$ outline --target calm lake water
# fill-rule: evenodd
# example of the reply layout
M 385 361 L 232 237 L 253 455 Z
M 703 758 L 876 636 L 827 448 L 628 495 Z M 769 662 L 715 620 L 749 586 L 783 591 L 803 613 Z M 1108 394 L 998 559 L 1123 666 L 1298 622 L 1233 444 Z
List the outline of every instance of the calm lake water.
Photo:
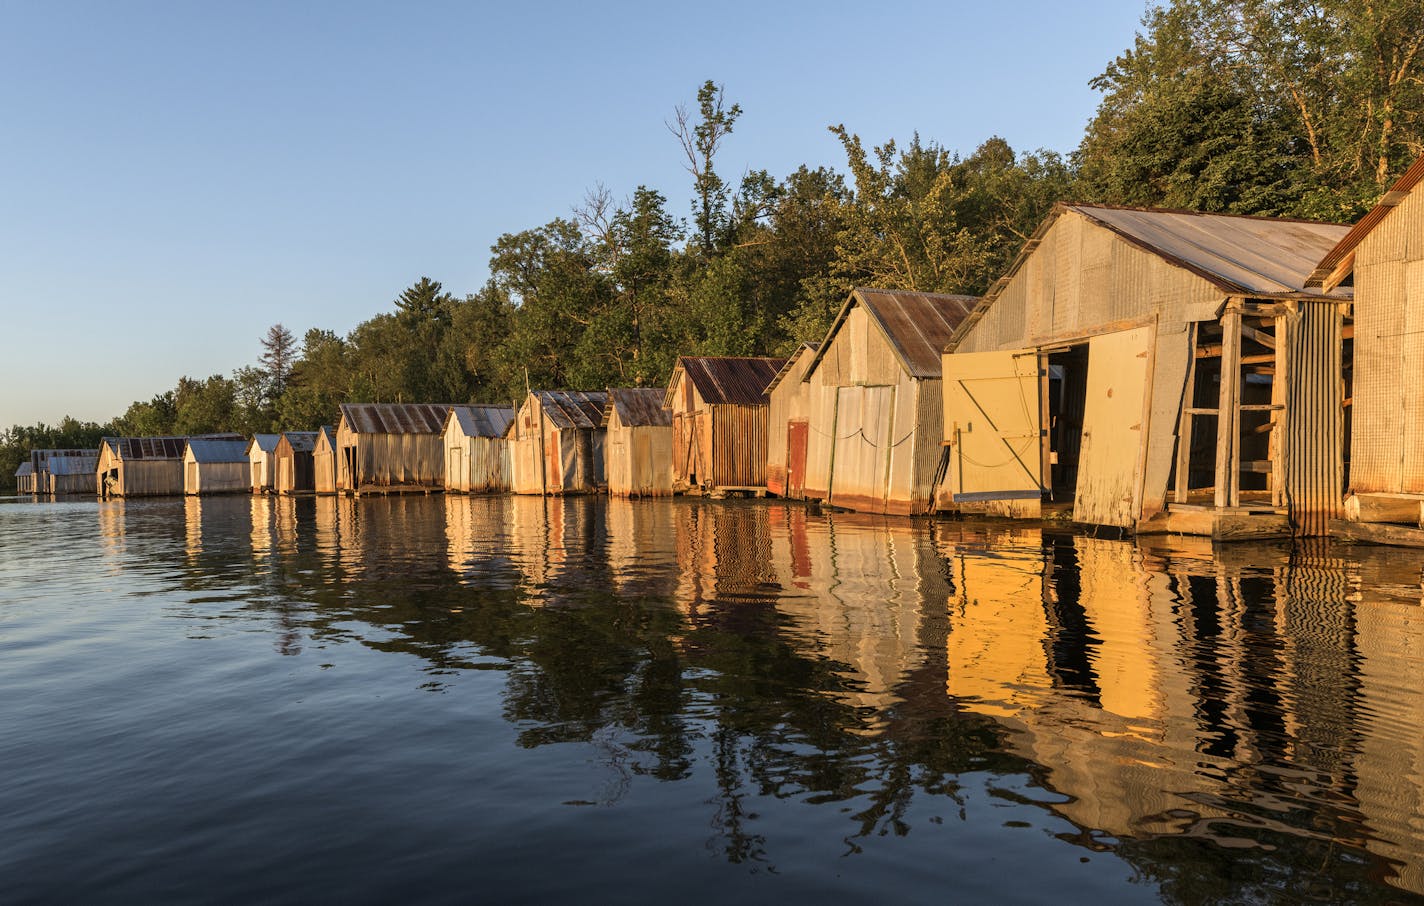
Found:
M 1424 552 L 1361 547 L 1136 543 L 985 524 L 823 516 L 778 504 L 436 496 L 367 500 L 251 498 L 0 504 L 0 902 L 676 902 L 1408 901 L 1424 896 Z

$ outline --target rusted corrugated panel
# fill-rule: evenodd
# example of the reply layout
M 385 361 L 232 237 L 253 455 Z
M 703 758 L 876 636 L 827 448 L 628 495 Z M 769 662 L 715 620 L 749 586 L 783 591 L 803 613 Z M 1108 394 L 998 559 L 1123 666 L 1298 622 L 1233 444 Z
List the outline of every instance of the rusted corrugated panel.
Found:
M 350 430 L 357 434 L 440 434 L 451 404 L 441 403 L 367 403 L 351 404 L 340 404 L 339 409 Z
M 281 437 L 285 437 L 292 451 L 297 453 L 310 452 L 314 450 L 319 432 L 285 432 Z
M 766 403 L 766 391 L 779 372 L 787 363 L 787 358 L 683 356 L 677 362 L 704 402 L 710 404 L 751 404 Z
M 465 437 L 481 437 L 490 438 L 503 436 L 514 417 L 514 409 L 508 406 L 490 405 L 455 405 L 450 408 L 450 418 L 454 418 Z
M 672 411 L 664 406 L 665 391 L 657 388 L 615 388 L 609 390 L 609 410 L 616 409 L 621 424 L 626 427 L 666 427 L 672 425 Z M 604 422 L 606 426 L 609 412 L 605 411 Z
M 978 298 L 973 296 L 937 294 L 857 288 L 852 296 L 863 304 L 886 336 L 906 370 L 915 377 L 934 378 L 941 375 L 943 350 L 955 331 L 977 304 Z
M 607 391 L 559 391 L 539 390 L 532 393 L 538 398 L 546 419 L 559 428 L 598 428 L 602 423 L 608 396 Z
M 1343 506 L 1343 404 L 1341 380 L 1343 369 L 1342 314 L 1336 305 L 1316 303 L 1301 306 L 1300 318 L 1289 327 L 1290 380 L 1287 391 L 1285 458 L 1285 498 L 1297 533 L 1305 535 L 1326 535 L 1329 520 L 1340 516 Z

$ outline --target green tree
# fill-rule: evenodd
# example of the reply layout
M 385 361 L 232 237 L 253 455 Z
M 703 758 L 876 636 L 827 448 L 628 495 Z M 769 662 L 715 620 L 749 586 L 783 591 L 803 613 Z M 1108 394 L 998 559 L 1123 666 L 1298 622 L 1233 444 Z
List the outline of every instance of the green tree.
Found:
M 716 173 L 714 164 L 717 151 L 743 112 L 739 104 L 726 105 L 723 87 L 708 79 L 697 91 L 697 118 L 683 106 L 679 105 L 668 128 L 678 140 L 685 157 L 685 165 L 694 182 L 694 213 L 695 235 L 701 252 L 710 254 L 720 249 L 725 243 L 729 224 L 727 183 Z

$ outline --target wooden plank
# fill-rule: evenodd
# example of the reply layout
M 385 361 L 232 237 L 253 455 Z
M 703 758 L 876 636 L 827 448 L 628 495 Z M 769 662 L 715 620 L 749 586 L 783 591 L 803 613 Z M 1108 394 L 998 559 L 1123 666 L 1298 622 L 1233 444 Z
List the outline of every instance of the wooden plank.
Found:
M 1276 348 L 1276 342 L 1274 337 L 1264 332 L 1242 324 L 1240 329 L 1243 337 L 1274 351 Z
M 1241 315 L 1239 310 L 1229 308 L 1222 316 L 1223 350 L 1218 409 L 1220 413 L 1217 432 L 1216 481 L 1214 501 L 1217 506 L 1235 506 L 1239 499 L 1239 478 L 1237 474 L 1239 455 L 1239 443 L 1237 437 L 1239 418 Z
M 1347 498 L 1344 505 L 1345 518 L 1352 522 L 1420 524 L 1421 520 L 1421 504 L 1424 500 L 1419 497 L 1366 494 L 1356 494 Z
M 1196 355 L 1189 359 L 1183 395 L 1183 406 L 1179 424 L 1176 452 L 1176 480 L 1173 497 L 1175 501 L 1184 502 L 1189 494 L 1190 464 L 1193 429 L 1193 416 L 1197 414 L 1193 405 L 1195 394 L 1196 372 Z M 1189 329 L 1189 346 L 1196 349 L 1197 324 L 1190 324 Z
M 1383 545 L 1424 548 L 1424 530 L 1385 523 L 1353 522 L 1346 520 L 1329 520 L 1329 533 L 1340 538 Z
M 1082 438 L 1074 503 L 1074 522 L 1132 528 L 1140 512 L 1144 447 L 1146 442 L 1151 356 L 1155 330 L 1149 326 L 1093 338 L 1090 343 Z

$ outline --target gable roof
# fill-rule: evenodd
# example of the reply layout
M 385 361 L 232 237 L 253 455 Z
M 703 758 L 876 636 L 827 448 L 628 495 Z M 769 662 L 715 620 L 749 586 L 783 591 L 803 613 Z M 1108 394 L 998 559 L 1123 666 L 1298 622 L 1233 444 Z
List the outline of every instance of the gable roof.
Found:
M 938 294 L 868 288 L 855 288 L 831 326 L 814 359 L 803 374 L 803 381 L 814 371 L 853 308 L 859 303 L 890 346 L 902 368 L 914 378 L 939 378 L 942 374 L 942 355 L 946 345 L 979 302 L 978 298 L 966 295 Z
M 195 461 L 202 464 L 235 463 L 246 463 L 248 459 L 247 451 L 248 443 L 243 439 L 190 438 L 187 442 L 187 450 Z
M 21 462 L 14 474 L 15 477 L 23 477 L 33 475 L 34 471 L 33 464 L 29 461 Z
M 325 440 L 327 448 L 334 451 L 336 447 L 336 430 L 334 426 L 328 425 L 322 425 L 316 433 L 318 444 L 321 440 Z
M 777 373 L 766 389 L 766 393 L 769 398 L 773 392 L 787 377 L 794 369 L 797 363 L 801 361 L 807 355 L 815 355 L 822 344 L 818 342 L 803 342 Z
M 1307 280 L 1306 285 L 1312 287 L 1323 287 L 1333 274 L 1342 280 L 1353 268 L 1353 255 L 1356 248 L 1424 179 L 1424 156 L 1420 156 L 1382 197 L 1378 204 L 1358 221 L 1320 261 Z
M 1070 212 L 1112 232 L 1131 244 L 1205 280 L 1227 295 L 1345 301 L 1352 297 L 1348 288 L 1326 294 L 1305 284 L 1317 260 L 1349 230 L 1346 225 L 1302 220 L 1176 210 L 1059 202 L 1031 235 L 1007 272 L 996 281 L 944 347 L 950 352 L 994 303 L 1060 217 Z
M 340 415 L 354 434 L 397 434 L 404 435 L 441 433 L 450 404 L 390 403 L 348 403 L 339 405 Z
M 664 406 L 666 392 L 659 388 L 610 388 L 608 392 L 609 404 L 605 409 L 602 425 L 607 427 L 615 409 L 622 427 L 651 427 L 672 426 L 672 411 Z
M 313 451 L 319 432 L 283 432 L 279 437 L 285 439 L 290 449 L 295 453 L 305 453 Z
M 261 433 L 254 434 L 246 450 L 250 457 L 253 446 L 265 453 L 270 453 L 274 451 L 280 439 L 281 435 L 276 433 Z
M 595 429 L 601 426 L 608 397 L 607 391 L 573 391 L 539 390 L 530 393 L 539 402 L 547 419 L 560 429 Z
M 451 405 L 444 429 L 448 432 L 452 422 L 458 425 L 460 431 L 467 437 L 499 437 L 503 435 L 514 417 L 514 407 L 495 405 L 473 404 L 469 405 Z
M 677 371 L 682 371 L 691 382 L 704 402 L 708 404 L 761 404 L 766 402 L 767 388 L 780 370 L 787 363 L 787 358 L 682 356 L 678 360 L 669 389 L 675 384 Z

